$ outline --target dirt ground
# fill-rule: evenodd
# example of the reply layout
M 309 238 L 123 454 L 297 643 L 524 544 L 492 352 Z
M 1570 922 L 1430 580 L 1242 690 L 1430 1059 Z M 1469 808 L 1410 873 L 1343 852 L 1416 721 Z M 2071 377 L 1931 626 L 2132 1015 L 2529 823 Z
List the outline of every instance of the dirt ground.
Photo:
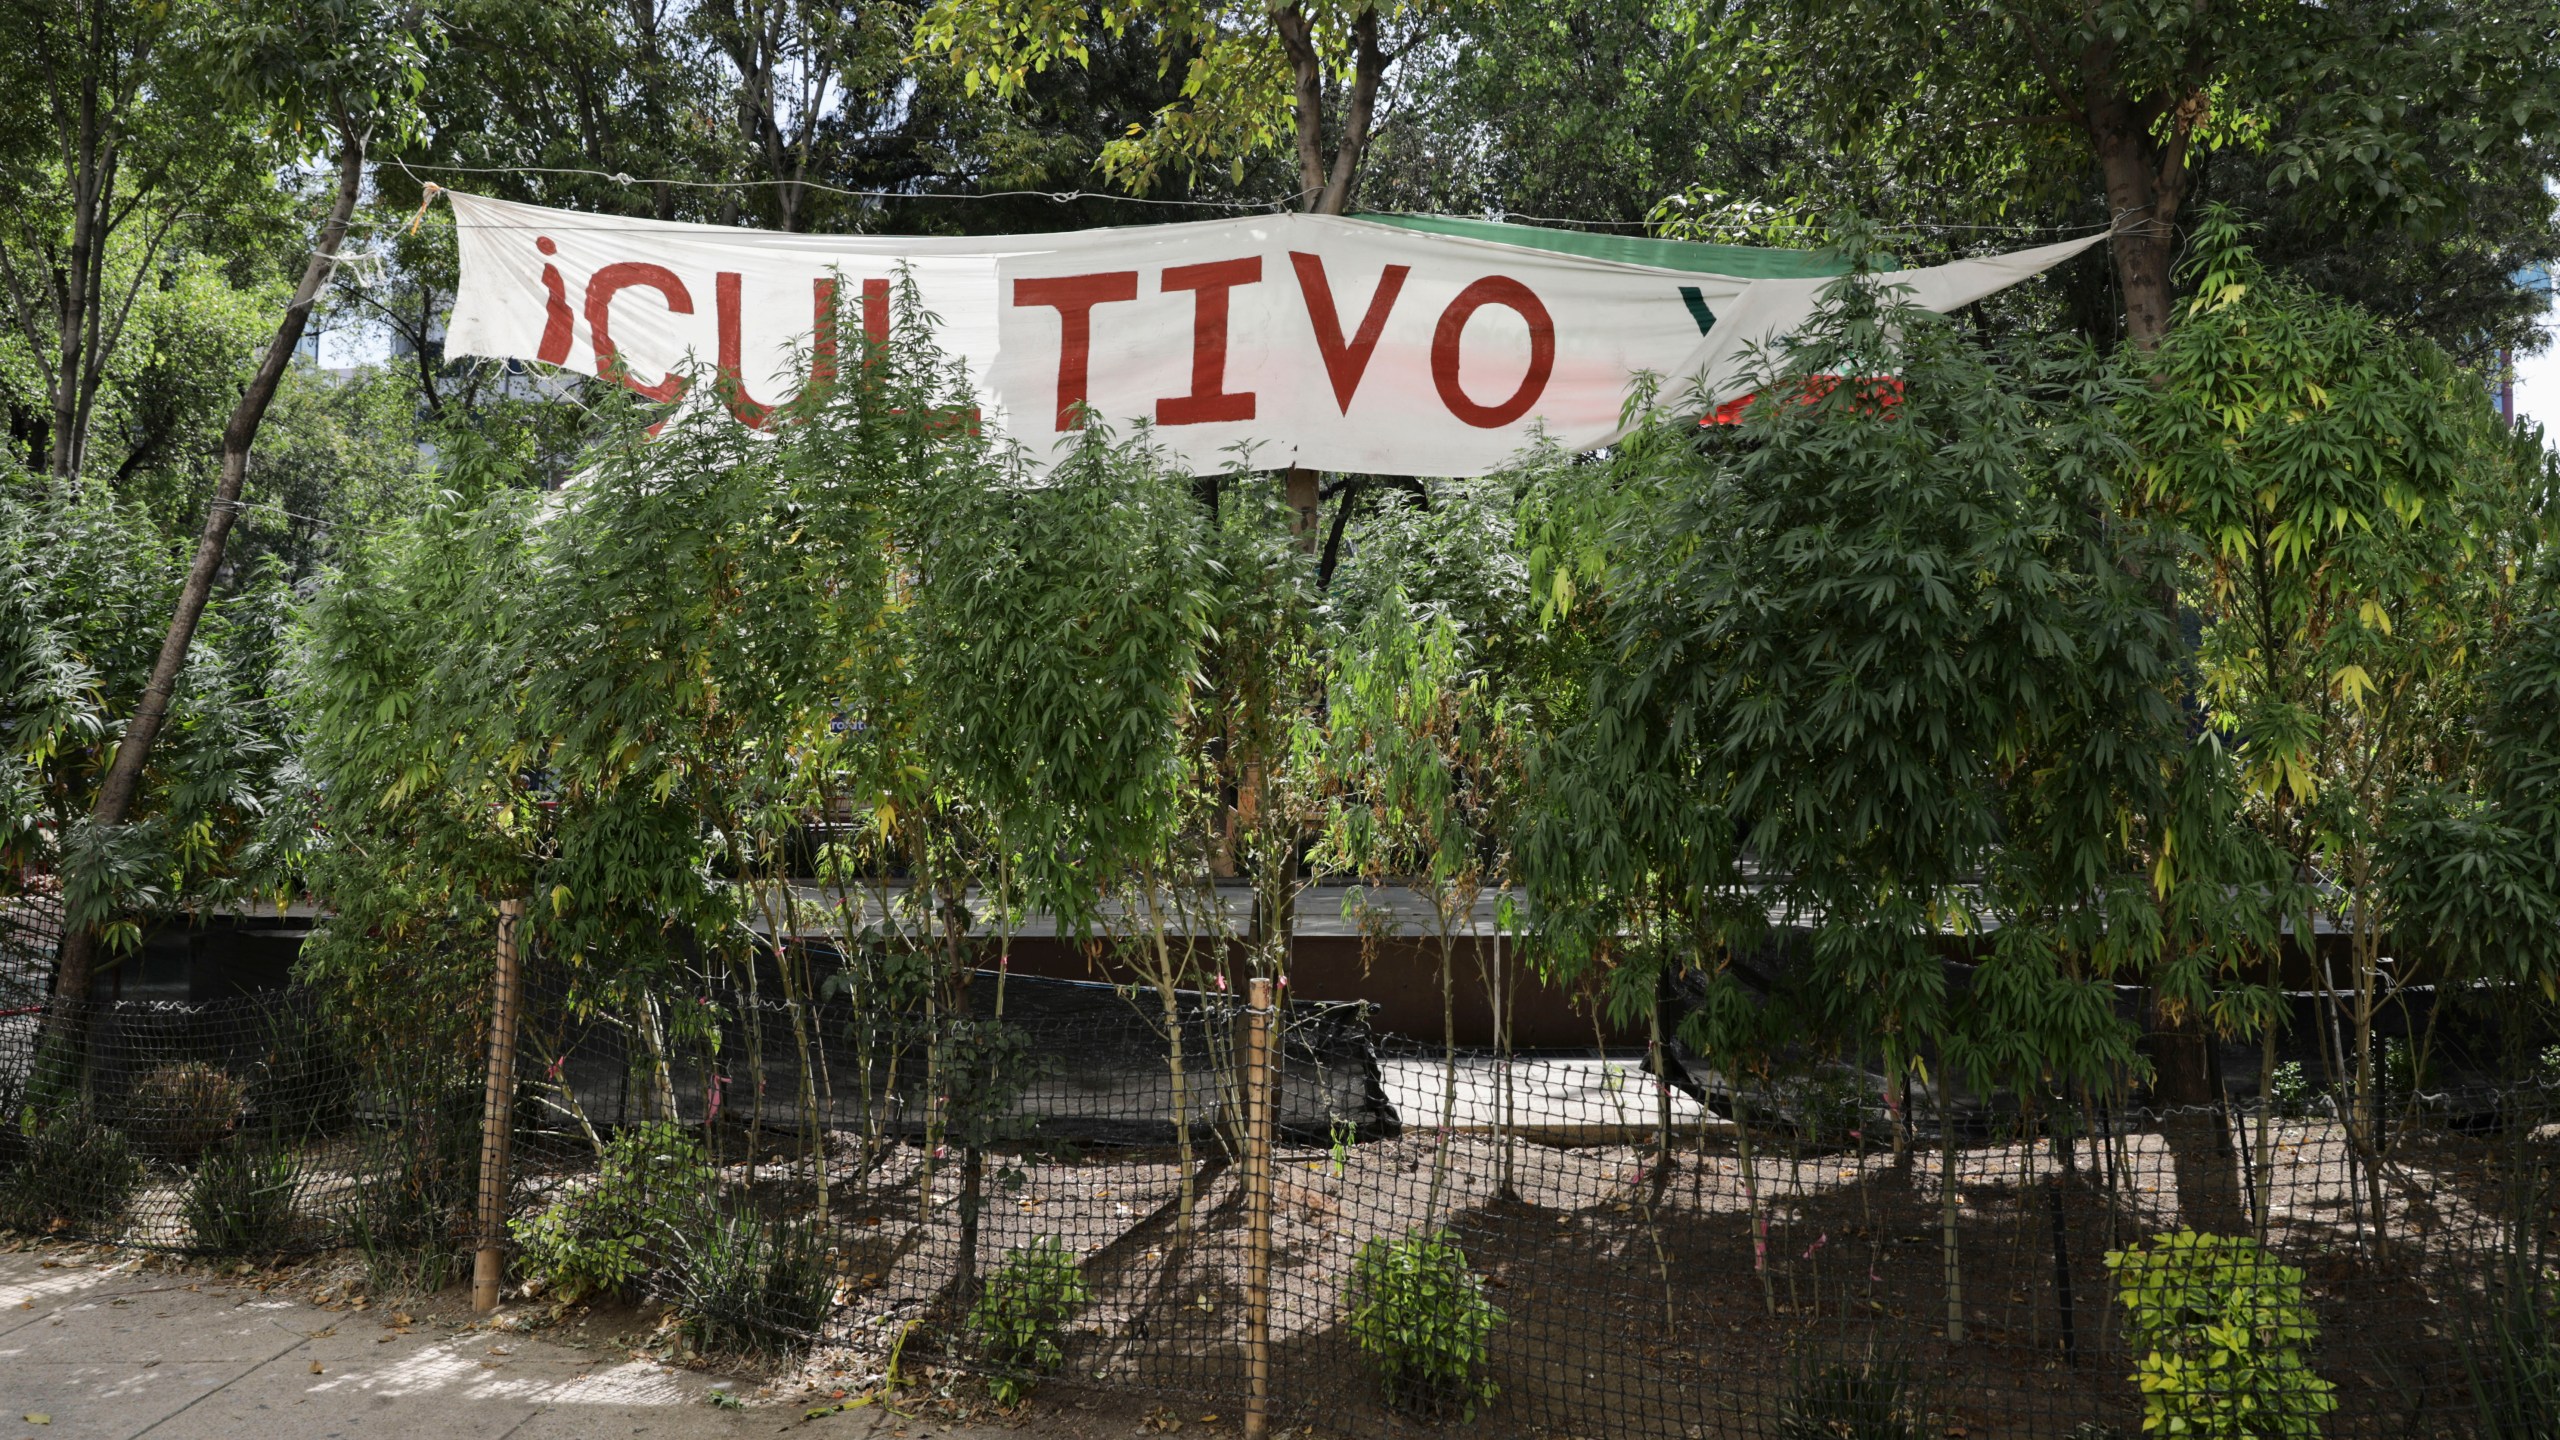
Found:
M 1470 1133 L 1285 1150 L 1276 1169 L 1271 1310 L 1274 1415 L 1290 1434 L 1741 1437 L 1771 1434 L 1788 1397 L 1824 1365 L 1873 1363 L 1907 1376 L 1902 1405 L 1933 1434 L 1975 1440 L 2141 1433 L 2105 1254 L 2181 1221 L 2172 1164 L 2156 1134 L 2075 1150 L 2068 1170 L 2040 1145 L 1974 1143 L 1957 1154 L 1951 1271 L 1938 1155 L 1758 1146 L 1747 1166 L 1729 1129 L 1678 1137 L 1667 1167 L 1647 1144 L 1552 1147 Z M 1170 1150 L 1096 1148 L 1080 1155 L 989 1157 L 977 1266 L 991 1272 L 1009 1249 L 1048 1236 L 1077 1254 L 1096 1297 L 1069 1326 L 1066 1363 L 1020 1411 L 995 1411 L 953 1332 L 960 1164 L 942 1156 L 927 1188 L 921 1150 L 898 1145 L 868 1168 L 831 1150 L 829 1223 L 841 1303 L 819 1343 L 783 1363 L 688 1356 L 663 1305 L 557 1305 L 519 1294 L 493 1323 L 469 1315 L 463 1290 L 399 1296 L 369 1290 L 362 1258 L 345 1252 L 220 1265 L 22 1238 L 7 1243 L 95 1263 L 108 1254 L 345 1313 L 396 1307 L 422 1326 L 488 1326 L 697 1375 L 781 1419 L 893 1393 L 909 1425 L 992 1426 L 1060 1436 L 1236 1433 L 1245 1386 L 1244 1194 L 1209 1141 L 1197 1157 L 1190 1233 L 1180 1227 L 1183 1170 Z M 2338 1390 L 2331 1438 L 2468 1434 L 2461 1321 L 2497 1227 L 2479 1150 L 2410 1148 L 2380 1188 L 2353 1183 L 2334 1124 L 2288 1120 L 2270 1138 L 2270 1243 L 2305 1279 L 2322 1327 L 2313 1363 Z M 1505 1318 L 1490 1340 L 1498 1396 L 1471 1423 L 1424 1426 L 1391 1412 L 1343 1326 L 1345 1285 L 1364 1243 L 1437 1224 L 1458 1240 Z M 810 1214 L 816 1187 L 805 1165 L 775 1158 L 727 1180 L 776 1213 Z M 2383 1191 L 2385 1243 L 2371 1238 L 2373 1189 Z
M 1874 1363 L 1908 1372 L 1906 1406 L 1939 1434 L 1974 1437 L 2138 1434 L 2142 1423 L 2105 1254 L 2181 1222 L 2170 1155 L 2156 1134 L 2077 1151 L 2068 1171 L 2042 1146 L 1976 1144 L 1959 1151 L 1953 1217 L 1962 1340 L 1951 1339 L 1946 1226 L 1938 1155 L 1762 1150 L 1746 1168 L 1728 1133 L 1683 1139 L 1665 1171 L 1641 1144 L 1564 1148 L 1457 1135 L 1443 1152 L 1426 1136 L 1283 1154 L 1275 1185 L 1272 1373 L 1279 1416 L 1326 1434 L 1407 1435 L 1418 1427 L 1384 1407 L 1368 1365 L 1343 1332 L 1343 1289 L 1362 1244 L 1437 1221 L 1459 1241 L 1507 1318 L 1491 1340 L 1499 1397 L 1465 1429 L 1474 1434 L 1736 1437 L 1770 1434 L 1788 1395 L 1823 1365 Z M 2306 1272 L 2306 1293 L 2324 1326 L 2313 1359 L 2340 1402 L 2324 1431 L 2332 1437 L 2466 1434 L 2470 1420 L 2458 1319 L 2496 1232 L 2473 1153 L 2407 1151 L 2384 1187 L 2389 1250 L 2369 1254 L 2365 1189 L 2351 1182 L 2335 1125 L 2293 1120 L 2270 1135 L 2270 1244 Z M 1177 1170 L 1161 1154 L 1107 1152 L 1021 1169 L 983 1226 L 981 1268 L 1037 1235 L 1055 1236 L 1080 1254 L 1097 1299 L 1073 1324 L 1066 1368 L 1050 1385 L 1150 1397 L 1240 1396 L 1244 1388 L 1243 1196 L 1235 1172 L 1212 1163 L 1198 1190 L 1194 1239 L 1176 1243 Z M 948 1219 L 917 1226 L 915 1175 L 886 1175 L 860 1228 L 876 1237 L 831 1352 L 856 1372 L 878 1367 L 880 1339 L 925 1316 L 955 1258 Z

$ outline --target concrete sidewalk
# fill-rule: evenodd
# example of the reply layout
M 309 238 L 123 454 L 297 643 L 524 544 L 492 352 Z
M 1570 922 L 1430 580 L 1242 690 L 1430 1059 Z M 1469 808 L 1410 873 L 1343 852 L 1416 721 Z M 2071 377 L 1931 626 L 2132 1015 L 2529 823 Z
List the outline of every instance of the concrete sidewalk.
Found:
M 788 1431 L 817 1440 L 905 1437 L 989 1440 L 1015 1432 L 902 1420 L 870 1407 L 809 1422 L 805 1403 L 715 1409 L 710 1378 L 646 1361 L 608 1357 L 507 1332 L 399 1323 L 391 1308 L 333 1311 L 199 1275 L 140 1270 L 134 1263 L 49 1264 L 42 1253 L 0 1254 L 0 1440 L 185 1440 L 189 1437 L 294 1440 L 360 1436 L 486 1437 L 490 1440 L 647 1436 L 654 1440 L 720 1440 Z

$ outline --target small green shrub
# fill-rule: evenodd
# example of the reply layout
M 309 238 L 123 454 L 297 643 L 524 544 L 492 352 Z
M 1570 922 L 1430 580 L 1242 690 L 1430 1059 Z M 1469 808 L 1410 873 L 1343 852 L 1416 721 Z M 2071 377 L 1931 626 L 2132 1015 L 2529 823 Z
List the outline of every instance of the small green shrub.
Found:
M 2133 1379 L 2143 1393 L 2146 1433 L 2214 1440 L 2308 1440 L 2319 1433 L 2321 1417 L 2337 1407 L 2331 1384 L 2312 1373 L 2306 1356 L 2319 1327 L 2302 1293 L 2302 1271 L 2279 1263 L 2253 1239 L 2180 1231 L 2154 1237 L 2146 1246 L 2108 1253 L 2105 1262 L 2118 1281 L 2119 1298 L 2129 1312 L 2127 1341 L 2140 1358 Z
M 2416 1096 L 2432 1079 L 2418 1063 L 2418 1054 L 2406 1038 L 2393 1038 L 2384 1043 L 2380 1057 L 2379 1098 L 2385 1106 L 2398 1106 Z
M 124 1103 L 125 1128 L 139 1149 L 153 1159 L 184 1166 L 229 1138 L 235 1131 L 246 1107 L 246 1083 L 218 1066 L 196 1060 L 159 1065 L 138 1077 Z
M 2287 1061 L 2277 1066 L 2273 1074 L 2269 1099 L 2277 1115 L 2288 1118 L 2301 1118 L 2312 1114 L 2319 1094 L 2299 1061 Z
M 19 1164 L 0 1188 L 0 1223 L 27 1230 L 90 1229 L 120 1217 L 142 1180 L 142 1164 L 124 1134 L 74 1111 L 23 1121 L 23 1148 Z
M 1780 1408 L 1777 1431 L 1780 1440 L 1921 1440 L 1926 1433 L 1925 1418 L 1913 1401 L 1908 1366 L 1868 1358 L 1854 1363 L 1834 1362 L 1800 1373 Z
M 627 1129 L 609 1145 L 593 1182 L 567 1193 L 535 1215 L 510 1223 L 524 1272 L 565 1303 L 600 1294 L 630 1294 L 666 1253 L 672 1236 L 712 1190 L 714 1174 L 695 1135 L 677 1124 L 658 1122 Z
M 1497 1386 L 1486 1373 L 1489 1336 L 1507 1317 L 1486 1298 L 1484 1284 L 1447 1231 L 1415 1231 L 1399 1238 L 1376 1237 L 1362 1246 L 1345 1293 L 1351 1338 L 1374 1366 L 1389 1404 L 1422 1417 L 1470 1419 L 1497 1394 Z
M 1779 1086 L 1774 1094 L 1752 1099 L 1754 1116 L 1778 1116 L 1809 1144 L 1824 1147 L 1845 1147 L 1878 1119 L 1867 1077 L 1862 1072 L 1827 1066 Z
M 967 1327 L 989 1372 L 989 1390 L 999 1406 L 1010 1408 L 1028 1395 L 1039 1379 L 1063 1364 L 1062 1331 L 1075 1313 L 1093 1297 L 1075 1257 L 1054 1237 L 1040 1237 L 1028 1246 L 1009 1250 L 1001 1267 L 989 1279 L 967 1316 Z
M 665 1276 L 686 1340 L 703 1352 L 763 1353 L 792 1350 L 813 1339 L 832 1305 L 834 1286 L 819 1230 L 811 1224 L 767 1220 L 743 1211 L 726 1211 L 676 1232 Z
M 269 1145 L 236 1143 L 205 1153 L 191 1178 L 182 1204 L 194 1250 L 236 1255 L 281 1249 L 290 1237 L 298 1185 L 292 1153 Z

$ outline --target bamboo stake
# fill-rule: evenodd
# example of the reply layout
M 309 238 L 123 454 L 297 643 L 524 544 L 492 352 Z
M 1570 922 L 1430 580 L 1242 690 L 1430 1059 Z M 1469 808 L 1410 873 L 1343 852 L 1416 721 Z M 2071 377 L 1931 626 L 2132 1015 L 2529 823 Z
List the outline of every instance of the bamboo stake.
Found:
M 1245 1424 L 1246 1440 L 1264 1440 L 1269 1428 L 1269 1340 L 1271 1307 L 1272 1165 L 1275 1100 L 1272 1069 L 1272 981 L 1262 976 L 1250 980 L 1246 1066 L 1246 1116 L 1245 1177 L 1247 1201 L 1246 1297 L 1246 1359 L 1248 1394 Z
M 483 1314 L 495 1309 L 499 1301 L 504 1265 L 504 1239 L 507 1210 L 520 976 L 517 948 L 525 901 L 514 897 L 500 902 L 481 1149 L 478 1227 L 480 1244 L 475 1257 L 473 1308 Z

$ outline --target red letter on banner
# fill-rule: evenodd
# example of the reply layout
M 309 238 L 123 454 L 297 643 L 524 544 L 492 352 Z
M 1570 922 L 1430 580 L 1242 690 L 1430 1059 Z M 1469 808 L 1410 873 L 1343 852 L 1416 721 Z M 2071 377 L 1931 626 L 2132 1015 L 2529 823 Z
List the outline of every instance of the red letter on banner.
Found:
M 1013 305 L 1056 307 L 1060 316 L 1060 355 L 1056 395 L 1055 427 L 1059 432 L 1077 428 L 1077 410 L 1088 401 L 1092 311 L 1097 305 L 1136 299 L 1138 274 L 1134 270 L 1074 276 L 1016 280 Z
M 1540 300 L 1522 283 L 1505 276 L 1489 276 L 1478 280 L 1461 291 L 1439 318 L 1432 343 L 1431 368 L 1437 391 L 1452 415 L 1478 428 L 1496 428 L 1516 420 L 1534 405 L 1551 375 L 1556 354 L 1553 321 Z M 1530 363 L 1516 392 L 1496 406 L 1479 405 L 1466 395 L 1459 382 L 1460 339 L 1467 322 L 1477 310 L 1491 303 L 1514 309 L 1529 325 Z
M 621 367 L 609 330 L 609 313 L 613 297 L 625 288 L 644 287 L 659 290 L 672 314 L 689 315 L 694 310 L 687 288 L 671 270 L 653 263 L 625 262 L 604 266 L 591 278 L 586 291 L 585 306 L 598 373 L 609 373 Z M 618 377 L 634 391 L 661 403 L 673 400 L 682 389 L 682 380 L 671 374 L 652 384 L 642 384 L 625 372 Z
M 1163 292 L 1196 291 L 1194 323 L 1191 391 L 1188 395 L 1159 399 L 1156 408 L 1157 423 L 1171 425 L 1250 420 L 1256 415 L 1254 392 L 1225 392 L 1224 385 L 1232 288 L 1261 281 L 1262 259 L 1253 257 L 1166 268 L 1161 278 Z
M 1386 321 L 1411 267 L 1399 264 L 1385 266 L 1354 338 L 1346 345 L 1342 335 L 1339 313 L 1320 257 L 1302 252 L 1290 252 L 1318 345 L 1340 409 L 1345 415 L 1379 340 Z
M 741 275 L 736 272 L 715 272 L 715 302 L 718 366 L 716 373 L 732 416 L 752 428 L 763 429 L 770 419 L 773 407 L 753 400 L 744 387 L 741 366 Z M 837 346 L 833 278 L 813 280 L 814 333 L 811 377 L 823 383 L 834 378 Z
M 862 287 L 862 322 L 866 339 L 875 351 L 886 346 L 890 336 L 890 283 L 886 278 L 864 279 Z
M 546 293 L 546 326 L 536 354 L 537 360 L 554 365 L 565 364 L 571 347 L 573 318 L 566 298 L 564 285 L 557 267 L 546 262 L 541 271 Z M 557 245 L 549 236 L 541 236 L 536 239 L 536 249 L 548 257 L 557 253 Z

